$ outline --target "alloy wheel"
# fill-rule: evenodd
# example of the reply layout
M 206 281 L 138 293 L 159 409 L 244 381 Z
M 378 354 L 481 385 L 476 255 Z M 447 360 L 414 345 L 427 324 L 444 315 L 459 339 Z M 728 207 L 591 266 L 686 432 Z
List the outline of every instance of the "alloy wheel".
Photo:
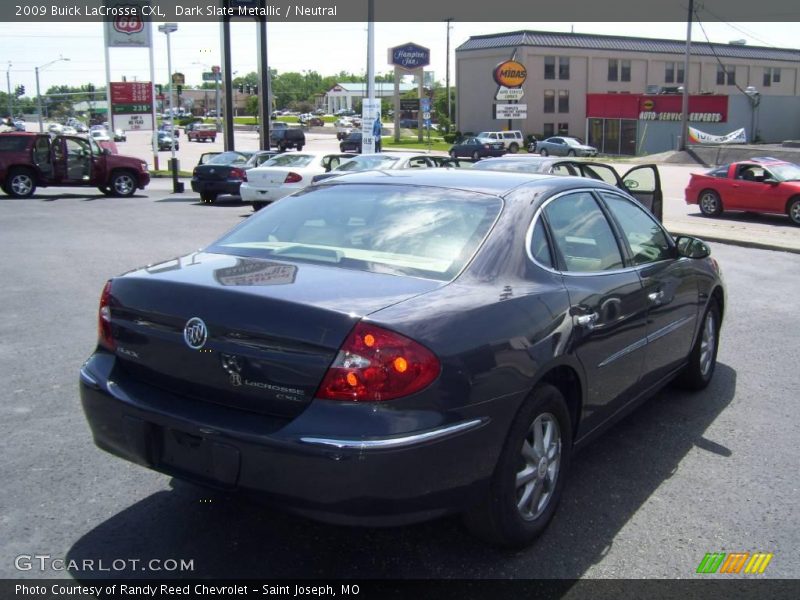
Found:
M 18 173 L 11 178 L 10 187 L 14 195 L 22 197 L 29 195 L 33 187 L 33 181 L 30 175 L 23 173 Z
M 528 521 L 535 520 L 545 511 L 555 490 L 558 479 L 562 448 L 560 428 L 556 417 L 549 413 L 542 413 L 535 418 L 524 439 L 520 456 L 522 467 L 517 471 L 515 480 L 517 508 L 521 517 Z
M 715 324 L 713 313 L 709 311 L 704 322 L 700 348 L 700 370 L 703 377 L 707 377 L 713 364 L 716 341 Z

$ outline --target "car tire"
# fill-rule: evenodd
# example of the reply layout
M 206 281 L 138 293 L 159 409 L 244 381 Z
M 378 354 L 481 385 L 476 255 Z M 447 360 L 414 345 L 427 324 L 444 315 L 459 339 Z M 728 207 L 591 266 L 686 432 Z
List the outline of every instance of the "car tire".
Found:
M 800 197 L 794 197 L 789 200 L 787 208 L 787 214 L 794 225 L 800 226 Z
M 542 148 L 539 152 L 540 155 L 543 156 L 548 156 L 548 152 L 546 148 Z
M 278 148 L 280 152 L 286 152 L 287 148 L 285 144 L 281 143 L 282 144 L 279 144 Z
M 675 379 L 675 383 L 682 388 L 696 391 L 704 389 L 711 381 L 715 368 L 718 348 L 720 323 L 721 323 L 719 306 L 716 300 L 712 299 L 705 312 L 697 338 L 690 354 L 688 363 Z
M 472 159 L 477 162 L 478 161 L 479 161 L 481 157 L 479 152 L 478 151 L 474 151 L 472 155 Z
M 719 216 L 723 211 L 722 201 L 718 193 L 713 190 L 708 190 L 708 189 L 701 192 L 698 197 L 698 204 L 701 212 L 704 216 L 711 217 Z
M 511 143 L 508 149 L 510 153 L 514 154 L 518 153 L 519 149 L 519 145 L 516 143 Z
M 556 510 L 568 471 L 572 446 L 572 424 L 564 397 L 557 388 L 549 384 L 539 384 L 518 411 L 508 434 L 484 499 L 464 514 L 465 524 L 477 536 L 495 545 L 518 548 L 530 544 L 544 531 Z
M 457 158 L 457 154 L 455 150 L 450 150 L 449 152 L 449 156 L 454 159 Z
M 9 172 L 2 189 L 10 196 L 14 198 L 28 198 L 32 196 L 36 189 L 36 182 L 34 173 L 30 169 L 20 168 L 14 168 Z
M 302 145 L 298 145 L 296 148 L 298 152 L 302 151 L 303 146 Z
M 254 201 L 253 200 L 252 205 L 253 211 L 256 212 L 260 210 L 266 206 L 267 204 L 266 202 Z
M 203 203 L 211 204 L 214 203 L 217 197 L 217 193 L 213 192 L 201 192 L 201 199 Z
M 113 195 L 121 197 L 129 197 L 133 195 L 137 188 L 137 183 L 135 178 L 129 171 L 118 171 L 113 173 L 109 183 L 109 187 Z
M 567 152 L 567 156 L 570 157 L 574 157 L 576 156 L 576 152 L 574 150 L 570 150 Z

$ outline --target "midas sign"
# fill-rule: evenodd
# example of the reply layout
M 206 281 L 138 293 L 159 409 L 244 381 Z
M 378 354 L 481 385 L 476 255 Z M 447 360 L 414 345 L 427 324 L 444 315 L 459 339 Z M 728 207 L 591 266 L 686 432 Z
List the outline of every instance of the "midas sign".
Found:
M 527 73 L 525 66 L 519 62 L 510 60 L 501 63 L 496 66 L 493 73 L 494 79 L 497 84 L 509 88 L 516 88 L 521 86 L 526 81 Z

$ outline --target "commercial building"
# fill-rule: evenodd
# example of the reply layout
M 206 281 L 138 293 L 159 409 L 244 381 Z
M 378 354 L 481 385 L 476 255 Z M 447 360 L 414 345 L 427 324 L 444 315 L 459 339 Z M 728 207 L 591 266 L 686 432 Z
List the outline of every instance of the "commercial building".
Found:
M 773 142 L 800 136 L 800 50 L 746 46 L 740 43 L 716 44 L 693 42 L 688 74 L 684 73 L 685 41 L 534 31 L 515 32 L 471 37 L 456 49 L 457 125 L 460 132 L 516 128 L 540 138 L 559 134 L 582 137 L 608 154 L 643 154 L 673 149 L 679 143 L 682 86 L 688 85 L 690 125 L 717 136 L 745 127 L 748 139 Z M 524 65 L 528 75 L 522 85 L 524 96 L 518 103 L 528 105 L 524 119 L 495 119 L 494 108 L 498 86 L 492 77 L 496 65 L 512 58 Z
M 367 97 L 367 83 L 357 83 L 345 82 L 334 85 L 325 95 L 325 103 L 324 107 L 330 115 L 341 109 L 353 110 L 357 102 Z M 375 84 L 375 98 L 393 97 L 394 92 L 394 83 L 379 82 Z M 399 85 L 400 93 L 402 94 L 417 88 L 412 84 L 401 82 Z

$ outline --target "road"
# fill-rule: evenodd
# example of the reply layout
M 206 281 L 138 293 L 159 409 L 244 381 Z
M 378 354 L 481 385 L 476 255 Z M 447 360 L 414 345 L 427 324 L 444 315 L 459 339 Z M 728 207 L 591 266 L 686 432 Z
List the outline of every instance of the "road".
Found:
M 78 369 L 95 345 L 98 297 L 106 278 L 137 266 L 184 254 L 204 245 L 252 213 L 250 207 L 236 202 L 209 206 L 200 204 L 195 194 L 174 195 L 156 189 L 129 199 L 107 198 L 90 190 L 48 190 L 30 200 L 0 199 L 0 307 L 0 375 L 4 392 L 0 406 L 0 578 L 144 576 L 196 577 L 609 578 L 691 578 L 706 552 L 765 551 L 775 555 L 763 577 L 800 578 L 800 516 L 797 471 L 800 438 L 796 359 L 800 352 L 796 323 L 797 255 L 711 243 L 713 254 L 721 262 L 730 292 L 715 380 L 700 395 L 666 389 L 576 457 L 560 510 L 545 535 L 532 548 L 512 554 L 483 546 L 453 517 L 408 527 L 384 529 L 335 528 L 278 512 L 259 504 L 201 490 L 113 457 L 95 448 L 81 411 L 77 391 Z M 140 571 L 129 564 L 117 572 L 16 570 L 14 557 L 27 554 L 96 561 L 170 559 L 193 561 L 193 570 L 182 572 Z

